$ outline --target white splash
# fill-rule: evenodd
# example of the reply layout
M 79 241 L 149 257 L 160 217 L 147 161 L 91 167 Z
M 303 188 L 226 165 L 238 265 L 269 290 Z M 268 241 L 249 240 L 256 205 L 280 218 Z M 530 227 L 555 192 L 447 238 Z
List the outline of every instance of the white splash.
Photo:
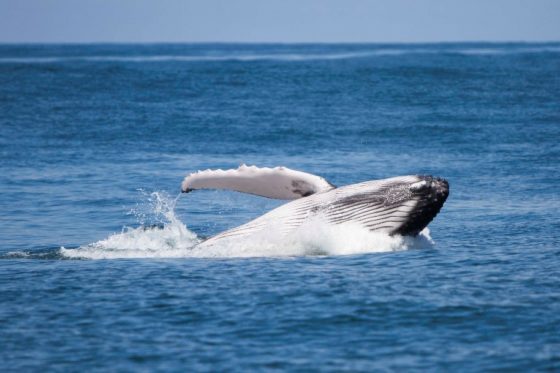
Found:
M 176 217 L 174 210 L 177 199 L 172 199 L 164 194 L 155 192 L 148 195 L 148 205 L 137 205 L 133 212 L 144 225 L 148 215 L 152 215 L 161 225 L 133 228 L 126 227 L 119 233 L 114 234 L 103 240 L 74 249 L 60 248 L 60 255 L 71 258 L 98 259 L 135 258 L 186 258 L 190 257 L 203 258 L 276 257 L 347 255 L 369 253 L 397 251 L 432 247 L 433 243 L 427 227 L 416 237 L 391 236 L 377 232 L 372 232 L 357 225 L 349 223 L 333 226 L 317 219 L 309 221 L 290 234 L 286 235 L 274 230 L 248 236 L 241 239 L 221 240 L 213 244 L 205 244 Z M 144 211 L 146 206 L 150 206 L 151 214 Z
M 416 237 L 391 236 L 378 232 L 371 232 L 357 224 L 347 223 L 334 226 L 318 219 L 307 222 L 293 232 L 287 235 L 283 234 L 279 231 L 269 230 L 241 238 L 222 239 L 214 243 L 204 244 L 194 247 L 191 251 L 191 256 L 198 257 L 264 257 L 348 255 L 397 251 L 433 247 L 433 242 L 427 228 Z
M 75 258 L 98 259 L 131 258 L 162 258 L 185 257 L 189 249 L 202 241 L 182 223 L 175 215 L 174 210 L 178 198 L 173 199 L 163 193 L 155 192 L 148 194 L 141 192 L 147 199 L 147 203 L 137 205 L 130 213 L 136 216 L 142 226 L 135 228 L 125 227 L 120 233 L 116 233 L 103 240 L 74 249 L 60 248 L 60 254 L 66 257 Z M 145 226 L 148 218 L 157 224 Z

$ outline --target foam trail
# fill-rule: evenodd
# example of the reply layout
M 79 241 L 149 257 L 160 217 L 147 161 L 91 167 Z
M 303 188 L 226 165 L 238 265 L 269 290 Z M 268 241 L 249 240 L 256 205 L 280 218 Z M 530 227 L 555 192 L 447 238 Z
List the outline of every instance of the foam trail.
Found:
M 162 193 L 143 194 L 148 198 L 147 204 L 139 204 L 132 212 L 143 225 L 137 228 L 124 228 L 121 233 L 116 233 L 103 240 L 74 249 L 61 248 L 59 252 L 61 256 L 68 258 L 101 259 L 132 258 L 228 258 L 251 257 L 286 257 L 320 255 L 344 255 L 396 251 L 434 246 L 427 228 L 417 237 L 390 236 L 377 232 L 373 232 L 353 224 L 343 224 L 334 227 L 318 219 L 309 221 L 293 232 L 287 235 L 271 230 L 239 239 L 221 240 L 214 244 L 203 244 L 201 239 L 176 217 L 174 210 L 177 198 L 173 199 Z M 155 221 L 159 224 L 145 226 L 148 220 Z

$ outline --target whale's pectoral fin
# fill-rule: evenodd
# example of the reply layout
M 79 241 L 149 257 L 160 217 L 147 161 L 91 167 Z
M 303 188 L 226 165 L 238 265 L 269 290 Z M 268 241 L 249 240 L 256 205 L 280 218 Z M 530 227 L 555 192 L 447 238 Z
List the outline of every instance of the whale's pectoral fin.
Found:
M 269 198 L 291 200 L 330 190 L 336 187 L 321 177 L 300 171 L 292 170 L 285 167 L 265 168 L 242 165 L 238 168 L 227 170 L 206 170 L 190 174 L 182 181 L 182 192 L 188 192 L 199 189 L 221 189 L 230 190 L 257 195 Z

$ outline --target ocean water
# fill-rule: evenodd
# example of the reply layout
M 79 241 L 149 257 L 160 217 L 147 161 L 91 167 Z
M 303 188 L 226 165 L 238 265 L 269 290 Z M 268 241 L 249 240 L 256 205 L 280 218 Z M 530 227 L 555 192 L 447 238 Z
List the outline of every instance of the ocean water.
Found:
M 0 57 L 0 371 L 187 371 L 301 370 L 306 371 L 495 370 L 560 371 L 560 44 L 466 44 L 246 45 L 241 44 L 69 45 L 1 45 Z M 204 238 L 253 219 L 283 202 L 231 192 L 199 191 L 180 196 L 180 184 L 185 174 L 205 168 L 234 168 L 243 163 L 264 166 L 281 165 L 317 174 L 338 185 L 407 174 L 432 174 L 449 180 L 451 194 L 439 215 L 418 238 L 391 237 L 348 229 L 333 231 L 317 225 L 305 235 L 266 244 L 251 242 L 204 251 L 195 247 Z

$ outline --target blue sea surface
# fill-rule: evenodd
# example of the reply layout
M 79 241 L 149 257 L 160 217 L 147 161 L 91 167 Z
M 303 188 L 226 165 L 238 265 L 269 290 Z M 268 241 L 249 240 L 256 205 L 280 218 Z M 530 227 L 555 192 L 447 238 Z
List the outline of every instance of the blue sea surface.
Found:
M 450 43 L 444 44 L 304 44 L 0 45 L 0 371 L 260 371 L 264 370 L 329 371 L 560 371 L 560 43 Z M 334 243 L 319 231 L 317 247 L 289 251 L 281 244 L 263 251 L 235 247 L 194 255 L 191 247 L 201 239 L 249 221 L 283 202 L 231 192 L 201 191 L 179 196 L 182 177 L 203 168 L 234 168 L 243 163 L 270 167 L 280 165 L 320 175 L 336 185 L 410 174 L 432 174 L 449 180 L 451 195 L 425 235 L 429 245 L 361 241 L 367 249 L 356 250 L 356 237 L 340 231 Z

